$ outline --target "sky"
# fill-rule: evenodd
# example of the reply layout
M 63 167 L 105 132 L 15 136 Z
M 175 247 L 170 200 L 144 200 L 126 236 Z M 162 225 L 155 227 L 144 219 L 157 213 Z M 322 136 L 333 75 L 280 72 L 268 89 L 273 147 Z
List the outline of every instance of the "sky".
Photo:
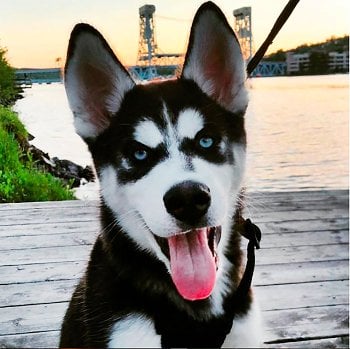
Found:
M 56 58 L 61 58 L 64 64 L 70 32 L 76 23 L 85 22 L 92 25 L 102 33 L 121 61 L 127 65 L 136 64 L 139 35 L 139 20 L 138 9 L 145 4 L 156 5 L 155 22 L 157 45 L 163 53 L 185 53 L 193 15 L 204 0 L 0 0 L 0 47 L 7 49 L 7 59 L 12 66 L 18 68 L 27 67 L 40 68 L 57 66 Z M 291 49 L 305 43 L 318 43 L 333 36 L 337 37 L 349 34 L 350 12 L 350 0 L 301 0 L 270 48 L 268 54 L 281 49 Z M 252 6 L 252 26 L 254 46 L 257 50 L 270 31 L 274 22 L 286 4 L 288 0 L 216 0 L 215 2 L 227 16 L 229 23 L 233 25 L 233 10 L 245 6 Z

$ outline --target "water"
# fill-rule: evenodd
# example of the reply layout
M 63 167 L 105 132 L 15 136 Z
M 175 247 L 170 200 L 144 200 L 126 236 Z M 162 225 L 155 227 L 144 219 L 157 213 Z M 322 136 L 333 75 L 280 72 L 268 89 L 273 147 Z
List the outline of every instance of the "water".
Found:
M 246 124 L 248 136 L 248 164 L 245 184 L 249 191 L 294 191 L 320 189 L 348 189 L 348 118 L 349 114 L 348 93 L 349 82 L 348 75 L 326 75 L 324 76 L 258 78 L 249 80 L 250 101 L 246 118 Z M 82 165 L 93 164 L 85 144 L 75 133 L 64 89 L 63 84 L 35 85 L 25 91 L 25 98 L 18 101 L 15 107 L 29 132 L 35 136 L 33 144 L 52 155 L 63 159 L 68 159 Z M 90 184 L 79 188 L 77 195 L 81 198 L 97 198 L 98 184 Z

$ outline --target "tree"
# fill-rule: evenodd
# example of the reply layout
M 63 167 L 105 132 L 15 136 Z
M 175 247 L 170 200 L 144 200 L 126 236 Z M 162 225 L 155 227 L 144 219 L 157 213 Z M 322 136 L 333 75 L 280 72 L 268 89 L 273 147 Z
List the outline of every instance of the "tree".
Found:
M 15 74 L 14 70 L 7 61 L 5 57 L 7 50 L 0 47 L 0 104 L 5 106 L 9 105 L 15 101 L 18 92 L 15 83 Z
M 277 61 L 282 62 L 286 61 L 286 53 L 282 50 L 281 49 L 276 52 L 265 57 L 264 60 L 269 61 Z
M 315 52 L 311 52 L 309 60 L 309 73 L 312 74 L 324 74 L 328 73 L 328 59 L 329 61 L 328 53 L 324 52 L 320 52 L 314 51 Z

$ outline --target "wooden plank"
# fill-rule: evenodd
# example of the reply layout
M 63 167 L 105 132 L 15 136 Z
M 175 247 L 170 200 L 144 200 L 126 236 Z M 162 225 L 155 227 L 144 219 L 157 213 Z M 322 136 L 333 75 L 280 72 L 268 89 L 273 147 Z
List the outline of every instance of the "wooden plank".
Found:
M 259 286 L 270 285 L 311 282 L 338 280 L 347 280 L 349 276 L 349 263 L 347 259 L 346 260 L 334 261 L 309 262 L 277 264 L 260 265 L 256 266 L 256 270 L 253 279 L 253 285 Z
M 34 264 L 41 263 L 39 264 L 54 262 L 64 262 L 87 261 L 91 250 L 84 245 L 78 245 L 80 246 L 58 247 L 40 248 L 19 250 L 5 251 L 0 252 L 0 265 L 7 266 L 13 266 L 25 264 Z
M 266 311 L 285 309 L 292 309 L 312 307 L 328 305 L 342 305 L 348 303 L 349 295 L 348 288 L 349 284 L 347 279 L 342 281 L 332 281 L 278 285 L 255 287 L 255 293 L 259 302 L 261 309 Z
M 61 302 L 65 302 L 69 301 L 73 292 L 75 286 L 78 282 L 78 280 L 65 280 L 63 281 L 56 281 L 44 282 L 28 283 L 4 285 L 1 286 L 0 303 L 0 307 L 40 304 L 44 304 Z
M 283 192 L 268 192 L 268 191 L 256 193 L 257 192 L 246 192 L 244 201 L 260 204 L 262 209 L 268 208 L 270 203 L 275 203 L 283 205 L 285 203 L 307 203 L 316 201 L 317 203 L 322 202 L 337 202 L 348 203 L 348 190 L 323 190 L 319 191 L 315 190 L 316 191 L 297 191 L 291 192 L 287 191 Z M 46 209 L 52 207 L 58 208 L 62 207 L 99 206 L 99 200 L 69 200 L 67 201 L 32 202 L 16 203 L 8 203 L 0 204 L 0 210 L 16 209 L 21 210 L 29 209 L 30 210 L 40 208 Z
M 15 220 L 20 219 L 23 224 L 35 224 L 68 221 L 85 221 L 95 219 L 98 215 L 98 209 L 94 206 L 80 206 L 75 208 L 67 207 L 55 208 L 55 207 L 44 209 L 28 209 L 25 213 L 21 210 L 4 210 L 0 211 L 0 226 L 10 226 Z M 313 219 L 341 218 L 348 217 L 348 207 L 343 207 L 335 208 L 331 207 L 320 209 L 310 208 L 306 210 L 288 211 L 279 211 L 274 210 L 267 213 L 260 210 L 253 214 L 251 218 L 258 223 L 274 222 L 296 220 L 301 221 Z
M 100 231 L 100 223 L 96 220 L 91 220 L 93 221 L 73 222 L 70 221 L 58 223 L 27 224 L 14 224 L 10 227 L 11 226 L 0 226 L 0 236 L 3 237 L 14 236 L 12 237 L 21 236 L 48 235 L 58 234 L 66 234 L 84 232 L 88 233 L 90 232 L 94 233 Z
M 299 284 L 275 285 L 271 286 L 255 287 L 255 293 L 263 310 L 272 310 L 298 308 L 317 306 L 347 304 L 349 296 L 348 291 L 348 280 L 342 281 L 329 281 Z M 2 307 L 7 306 L 13 306 L 54 303 L 60 302 L 69 301 L 71 295 L 78 280 L 66 280 L 62 281 L 57 281 L 15 284 L 5 285 L 1 285 L 0 303 Z
M 316 202 L 318 206 L 324 204 L 329 206 L 327 207 L 340 205 L 341 206 L 348 205 L 348 190 L 328 190 L 324 191 L 311 191 L 289 192 L 274 192 L 246 193 L 244 200 L 249 208 L 265 211 L 275 210 L 276 206 L 282 209 L 290 204 L 299 209 L 310 209 L 309 204 Z M 11 203 L 0 204 L 0 216 L 2 211 L 10 210 L 12 211 L 17 210 L 22 211 L 26 210 L 41 209 L 45 210 L 51 208 L 63 208 L 92 207 L 99 206 L 99 201 L 95 200 L 74 200 L 70 201 L 61 201 L 39 202 Z
M 92 232 L 97 232 L 101 230 L 97 219 L 92 221 L 75 222 L 69 221 L 58 223 L 26 224 L 26 225 L 14 223 L 10 228 L 7 226 L 0 227 L 0 236 L 12 236 L 33 235 L 37 235 L 41 234 L 46 235 L 58 233 L 63 234 L 67 233 Z M 349 230 L 349 221 L 346 217 L 340 219 L 327 219 L 323 220 L 295 221 L 268 223 L 260 223 L 259 226 L 263 235 L 263 241 L 266 239 L 268 234 L 275 234 L 300 232 L 321 231 L 328 231 Z
M 56 330 L 54 331 L 50 331 L 31 333 L 22 334 L 6 335 L 0 335 L 0 348 L 57 348 L 59 344 L 60 331 Z
M 296 200 L 287 201 L 283 198 L 275 198 L 266 200 L 262 199 L 260 200 L 252 199 L 244 201 L 244 208 L 245 215 L 254 215 L 260 212 L 268 213 L 274 211 L 304 211 L 309 210 L 313 208 L 321 209 L 334 208 L 345 208 L 349 207 L 348 196 L 343 196 L 341 197 L 337 197 L 322 199 L 320 196 L 317 200 L 313 199 L 309 199 L 305 198 L 303 201 L 299 196 Z
M 71 280 L 80 278 L 85 270 L 88 261 L 75 261 L 73 262 L 51 263 L 8 266 L 4 266 L 0 267 L 0 285 L 34 282 L 38 282 L 62 280 Z
M 43 234 L 37 235 L 29 235 L 0 237 L 0 251 L 41 247 L 56 247 L 80 245 L 89 245 L 93 244 L 98 234 L 98 231 L 94 232 L 81 231 L 73 234 L 49 233 L 43 238 Z M 288 233 L 268 234 L 263 237 L 261 245 L 264 248 L 296 246 L 314 245 L 314 246 L 326 244 L 344 244 L 349 242 L 349 236 L 348 231 L 344 230 L 338 231 L 321 231 L 294 233 Z
M 267 200 L 274 201 L 288 202 L 293 201 L 298 202 L 309 201 L 313 200 L 318 202 L 321 200 L 334 199 L 343 197 L 348 198 L 349 192 L 348 190 L 313 190 L 307 191 L 287 191 L 271 192 L 267 191 L 255 192 L 249 192 L 249 191 L 244 194 L 246 200 L 254 199 L 259 201 L 266 202 Z
M 264 342 L 288 341 L 305 338 L 322 338 L 348 335 L 348 306 L 340 305 L 335 306 L 313 307 L 298 309 L 293 309 L 270 311 L 264 311 L 262 314 L 265 325 L 264 338 Z M 54 304 L 23 306 L 19 308 L 12 307 L 0 308 L 0 335 L 20 334 L 49 331 L 56 331 L 60 329 L 60 325 L 67 307 L 68 303 L 58 303 Z
M 9 218 L 13 217 L 17 217 L 21 219 L 34 218 L 47 215 L 52 216 L 61 215 L 59 214 L 66 215 L 64 214 L 70 215 L 74 212 L 78 212 L 82 214 L 88 215 L 92 215 L 92 214 L 96 215 L 100 212 L 96 205 L 79 205 L 73 206 L 69 205 L 65 206 L 53 207 L 49 206 L 43 206 L 40 208 L 28 208 L 24 210 L 15 208 L 6 210 L 0 210 L 0 219 L 2 222 Z
M 46 210 L 43 212 L 40 210 L 28 210 L 27 214 L 18 213 L 18 215 L 14 214 L 10 211 L 3 212 L 0 222 L 0 226 L 12 226 L 13 222 L 17 220 L 20 220 L 22 224 L 31 224 L 56 223 L 70 221 L 89 221 L 96 220 L 98 213 L 96 209 L 91 207 L 89 211 L 83 207 L 82 208 L 70 209 L 58 209 Z M 348 208 L 330 208 L 321 210 L 313 209 L 302 211 L 273 211 L 268 213 L 258 212 L 250 218 L 256 223 L 281 222 L 292 221 L 320 220 L 329 219 L 344 218 L 348 217 Z
M 4 203 L 0 204 L 0 211 L 12 210 L 10 211 L 19 210 L 23 211 L 25 210 L 42 209 L 44 210 L 52 208 L 64 208 L 71 207 L 69 208 L 84 207 L 95 207 L 99 206 L 99 200 L 66 200 L 64 201 L 51 201 L 33 202 L 11 203 Z
M 337 245 L 303 246 L 285 247 L 278 249 L 270 248 L 266 249 L 262 248 L 256 254 L 256 264 L 259 265 L 287 263 L 297 263 L 309 261 L 343 260 L 348 258 L 348 248 L 347 244 L 340 244 Z M 17 250 L 3 251 L 0 255 L 0 265 L 5 266 L 42 263 L 59 262 L 80 261 L 87 260 L 91 250 L 84 245 L 75 245 L 77 246 L 55 247 L 40 248 Z
M 254 223 L 258 223 L 263 235 L 266 235 L 270 233 L 293 232 L 303 232 L 318 231 L 341 230 L 349 230 L 349 218 L 344 216 L 343 218 L 333 218 L 317 219 L 313 219 L 301 221 L 295 220 L 275 222 L 271 222 L 259 223 L 253 220 Z
M 338 200 L 347 202 L 349 194 L 348 190 L 325 190 L 319 191 L 305 191 L 283 192 L 253 192 L 249 192 L 244 195 L 243 201 L 246 202 L 255 201 L 262 204 L 269 203 L 274 203 L 279 202 L 284 203 L 295 202 L 293 203 L 306 202 L 314 202 L 329 201 L 333 200 L 336 201 Z
M 344 305 L 335 305 L 333 306 L 311 307 L 299 309 L 294 309 L 270 311 L 263 312 L 263 319 L 265 323 L 264 342 L 270 342 L 291 341 L 297 339 L 336 337 L 347 336 L 349 329 L 349 307 Z
M 325 349 L 336 348 L 340 349 L 345 348 L 349 348 L 349 336 L 343 336 L 341 337 L 328 338 L 309 340 L 300 340 L 289 342 L 266 344 L 265 343 L 264 348 L 299 348 L 303 349 L 307 348 L 311 349 L 315 348 L 316 349 Z
M 259 212 L 250 217 L 254 222 L 259 223 L 275 222 L 298 221 L 319 220 L 321 221 L 325 219 L 347 218 L 349 213 L 347 207 L 342 208 L 338 208 L 318 209 L 313 209 L 302 211 L 292 211 L 294 212 L 286 211 L 274 211 L 267 213 Z
M 265 234 L 262 236 L 261 245 L 262 248 L 276 248 L 296 246 L 314 246 L 328 244 L 347 244 L 349 241 L 349 237 L 348 230 L 335 230 L 329 231 L 318 231 L 298 232 L 294 232 L 269 234 Z
M 24 215 L 22 214 L 15 215 L 10 212 L 12 211 L 6 211 L 6 213 L 2 215 L 0 223 L 1 226 L 11 226 L 16 221 L 20 220 L 21 224 L 35 224 L 54 223 L 58 223 L 70 221 L 74 222 L 95 221 L 98 215 L 94 207 L 88 213 L 85 208 L 77 209 L 66 209 L 68 210 L 60 209 L 54 209 L 50 210 L 46 210 L 42 213 L 41 210 L 28 210 L 28 213 Z
M 97 233 L 93 233 L 79 232 L 81 233 L 69 234 L 49 234 L 45 236 L 41 235 L 21 236 L 12 237 L 14 236 L 4 237 L 0 237 L 0 251 L 13 250 L 29 249 L 36 248 L 39 246 L 42 248 L 49 247 L 61 247 L 79 245 L 92 245 L 96 239 Z
M 34 305 L 15 307 L 6 307 L 0 308 L 0 335 L 6 335 L 50 331 L 55 331 L 59 330 L 65 313 L 69 303 L 64 303 L 58 303 Z
M 349 278 L 349 267 L 348 260 L 341 260 L 339 261 L 305 262 L 269 265 L 257 265 L 253 280 L 254 285 L 259 286 L 279 284 L 302 283 L 302 282 L 319 281 L 344 280 Z M 13 284 L 31 282 L 36 282 L 77 279 L 82 275 L 88 262 L 86 261 L 80 261 L 38 264 L 33 264 L 9 266 L 0 266 L 0 284 Z
M 265 249 L 263 248 L 259 250 L 256 254 L 256 265 L 278 264 L 291 263 L 297 263 L 311 261 L 324 261 L 341 260 L 348 259 L 349 253 L 347 244 L 340 244 L 338 245 L 330 245 L 308 246 L 304 246 L 284 247 L 279 249 L 269 248 Z

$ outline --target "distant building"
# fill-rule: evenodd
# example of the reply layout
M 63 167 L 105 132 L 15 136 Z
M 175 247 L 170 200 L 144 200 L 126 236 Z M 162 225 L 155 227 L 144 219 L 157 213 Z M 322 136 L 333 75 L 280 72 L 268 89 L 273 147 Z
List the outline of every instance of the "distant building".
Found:
M 342 53 L 336 52 L 330 52 L 329 55 L 329 63 L 328 63 L 330 71 L 349 71 L 349 52 L 340 52 Z
M 308 53 L 294 53 L 293 51 L 289 51 L 286 55 L 287 70 L 287 74 L 290 75 L 297 74 L 302 72 L 306 70 L 308 70 L 309 64 L 309 60 L 310 54 Z
M 306 73 L 311 72 L 310 65 L 310 58 L 311 52 L 303 53 L 295 53 L 292 51 L 286 52 L 287 75 L 294 75 Z M 328 72 L 349 72 L 349 52 L 328 52 Z

